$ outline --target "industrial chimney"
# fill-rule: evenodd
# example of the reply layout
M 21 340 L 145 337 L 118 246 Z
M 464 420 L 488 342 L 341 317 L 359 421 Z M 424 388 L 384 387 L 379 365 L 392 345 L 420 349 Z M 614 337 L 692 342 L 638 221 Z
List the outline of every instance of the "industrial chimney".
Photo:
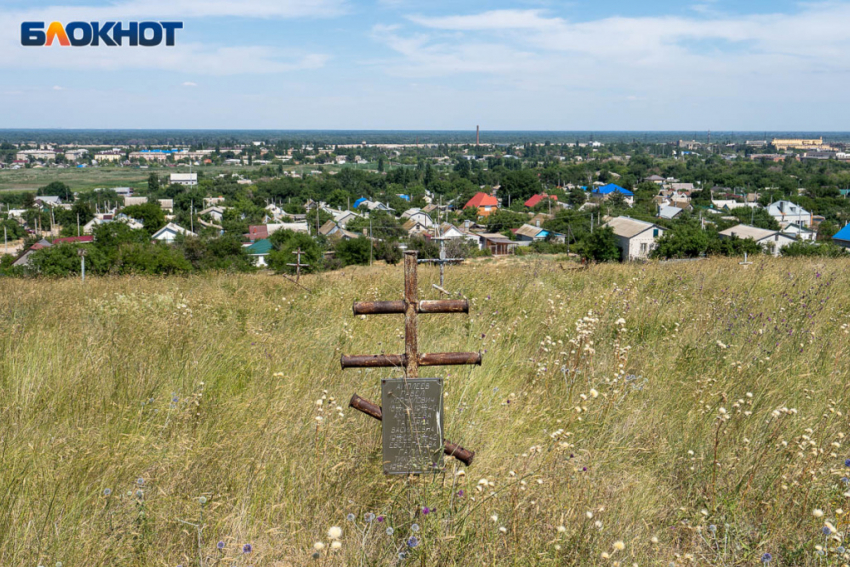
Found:
M 480 129 L 478 125 L 476 127 L 476 146 L 478 146 L 480 142 Z

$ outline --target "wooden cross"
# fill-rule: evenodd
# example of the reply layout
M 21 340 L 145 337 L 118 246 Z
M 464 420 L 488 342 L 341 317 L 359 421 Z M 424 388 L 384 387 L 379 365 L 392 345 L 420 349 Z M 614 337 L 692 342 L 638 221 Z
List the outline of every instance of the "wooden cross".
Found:
M 353 306 L 353 315 L 405 314 L 405 353 L 400 355 L 341 355 L 341 365 L 343 369 L 352 368 L 404 367 L 405 378 L 418 379 L 420 366 L 475 365 L 481 365 L 482 361 L 481 353 L 440 353 L 420 354 L 418 347 L 418 314 L 445 313 L 469 313 L 469 304 L 467 300 L 429 300 L 419 301 L 418 296 L 417 259 L 418 251 L 406 251 L 404 257 L 404 299 L 399 301 L 355 302 Z M 381 407 L 354 394 L 350 401 L 350 406 L 378 420 L 382 420 L 382 411 Z M 467 465 L 471 464 L 475 453 L 444 439 L 444 453 L 453 456 Z
M 440 269 L 440 291 L 445 293 L 445 290 L 441 289 L 444 285 L 444 269 L 446 264 L 462 263 L 465 259 L 461 258 L 446 258 L 445 240 L 440 240 L 440 255 L 439 259 L 419 259 L 418 263 L 429 263 L 438 264 Z
M 301 264 L 301 259 L 302 251 L 299 245 L 299 248 L 291 253 L 298 255 L 297 256 L 297 263 L 294 264 L 290 263 L 286 265 L 296 267 L 296 278 L 295 282 L 298 283 L 300 279 L 300 273 L 301 267 L 309 267 L 309 264 Z

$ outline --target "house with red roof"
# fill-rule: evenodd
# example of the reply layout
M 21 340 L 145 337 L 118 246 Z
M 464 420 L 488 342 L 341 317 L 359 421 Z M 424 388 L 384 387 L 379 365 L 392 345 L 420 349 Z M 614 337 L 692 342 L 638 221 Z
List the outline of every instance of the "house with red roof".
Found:
M 524 205 L 529 208 L 533 208 L 540 203 L 545 199 L 551 199 L 557 202 L 558 198 L 554 195 L 550 196 L 545 193 L 541 193 L 533 196 L 526 201 Z
M 463 209 L 466 209 L 470 207 L 474 207 L 478 209 L 479 216 L 489 216 L 494 211 L 498 209 L 498 200 L 496 197 L 487 194 L 483 192 L 479 192 L 474 196 L 464 205 Z
M 54 245 L 64 243 L 92 243 L 95 238 L 91 235 L 83 235 L 85 236 L 65 237 L 56 238 L 52 241 Z

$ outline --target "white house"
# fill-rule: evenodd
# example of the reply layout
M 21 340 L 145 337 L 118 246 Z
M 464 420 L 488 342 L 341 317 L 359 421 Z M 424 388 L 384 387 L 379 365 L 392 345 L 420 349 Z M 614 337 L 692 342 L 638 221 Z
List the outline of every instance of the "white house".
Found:
M 771 204 L 768 208 L 768 214 L 781 223 L 788 222 L 799 224 L 806 227 L 810 227 L 812 223 L 812 213 L 797 205 L 789 201 L 782 200 Z
M 423 225 L 427 228 L 432 228 L 434 225 L 434 223 L 430 216 L 419 208 L 411 208 L 404 212 L 401 216 L 402 220 L 403 219 L 413 220 Z
M 152 235 L 151 239 L 169 243 L 173 242 L 177 236 L 181 234 L 185 236 L 197 236 L 196 234 L 173 223 L 169 223 Z
M 46 196 L 36 196 L 34 199 L 35 202 L 40 204 L 43 206 L 56 206 L 61 204 L 61 198 L 58 196 Z
M 616 237 L 623 261 L 629 261 L 648 258 L 650 253 L 655 249 L 657 240 L 665 232 L 664 228 L 655 224 L 626 217 L 616 217 L 607 222 L 604 226 L 611 227 Z
M 198 184 L 197 173 L 174 173 L 170 175 L 170 184 L 176 184 L 186 186 L 195 186 Z
M 671 205 L 662 206 L 657 217 L 668 220 L 672 220 L 682 213 L 683 209 Z
M 334 220 L 340 227 L 345 228 L 349 222 L 355 218 L 359 218 L 361 216 L 351 211 L 343 211 L 338 214 L 334 215 Z
M 214 221 L 219 223 L 222 221 L 225 210 L 224 207 L 217 206 L 213 206 L 205 209 L 199 212 L 199 216 L 209 215 Z
M 717 209 L 725 209 L 732 210 L 738 208 L 750 207 L 753 208 L 760 208 L 760 204 L 759 206 L 758 203 L 748 203 L 740 201 L 734 200 L 712 200 L 712 205 Z
M 801 241 L 816 241 L 816 232 L 799 224 L 787 222 L 785 223 L 781 223 L 781 232 L 784 234 L 790 235 Z
M 776 231 L 759 228 L 748 225 L 740 224 L 718 233 L 721 239 L 730 239 L 734 237 L 742 239 L 752 239 L 757 243 L 775 256 L 779 256 L 782 248 L 796 241 L 796 237 Z
M 98 214 L 82 227 L 82 234 L 92 234 L 96 227 L 111 222 L 122 222 L 128 225 L 132 229 L 142 229 L 144 224 L 124 214 L 110 215 Z

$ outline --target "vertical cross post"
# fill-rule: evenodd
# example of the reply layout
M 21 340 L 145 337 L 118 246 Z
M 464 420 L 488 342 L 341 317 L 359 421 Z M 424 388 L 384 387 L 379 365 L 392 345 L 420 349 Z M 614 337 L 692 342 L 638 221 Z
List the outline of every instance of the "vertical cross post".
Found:
M 296 275 L 296 281 L 297 283 L 300 279 L 301 257 L 301 253 L 300 245 L 296 252 L 295 252 L 297 256 Z
M 405 307 L 405 352 L 406 356 L 405 373 L 407 378 L 417 378 L 419 374 L 418 335 L 417 309 L 419 304 L 418 299 L 417 263 L 418 251 L 406 251 L 404 257 L 404 283 L 405 291 L 404 295 Z
M 297 263 L 293 264 L 292 263 L 286 264 L 290 266 L 296 267 L 296 278 L 295 283 L 298 284 L 300 279 L 300 271 L 301 267 L 307 267 L 310 265 L 301 263 L 301 258 L 302 252 L 299 245 L 299 248 L 293 252 L 292 253 L 297 255 Z

